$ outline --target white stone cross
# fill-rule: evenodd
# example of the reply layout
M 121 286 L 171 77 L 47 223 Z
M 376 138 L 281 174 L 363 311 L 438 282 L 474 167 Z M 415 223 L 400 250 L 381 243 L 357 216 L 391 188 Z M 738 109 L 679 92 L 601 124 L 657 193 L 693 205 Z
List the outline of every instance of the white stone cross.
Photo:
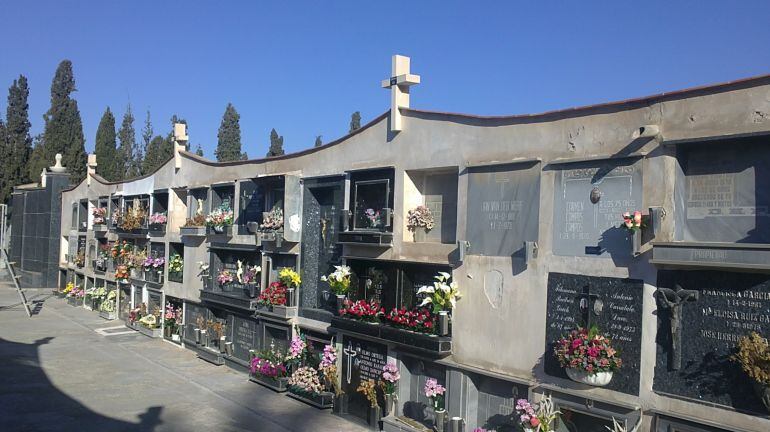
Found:
M 397 55 L 392 56 L 392 70 L 391 77 L 382 81 L 382 88 L 391 88 L 391 110 L 390 127 L 391 131 L 402 131 L 402 119 L 399 108 L 409 108 L 410 104 L 409 86 L 420 83 L 420 75 L 415 75 L 410 73 L 410 58 L 405 56 Z
M 348 346 L 343 351 L 344 354 L 348 356 L 347 368 L 346 375 L 347 384 L 351 383 L 351 375 L 353 360 L 353 358 L 357 356 L 357 351 L 353 347 L 351 341 L 348 341 Z

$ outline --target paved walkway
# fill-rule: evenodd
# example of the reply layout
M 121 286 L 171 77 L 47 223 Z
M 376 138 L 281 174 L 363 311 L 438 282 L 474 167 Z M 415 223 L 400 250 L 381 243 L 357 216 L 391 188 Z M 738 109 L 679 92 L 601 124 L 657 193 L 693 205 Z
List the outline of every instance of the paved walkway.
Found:
M 190 351 L 160 340 L 154 340 L 137 333 L 105 336 L 94 330 L 121 324 L 102 320 L 96 313 L 67 305 L 65 301 L 49 295 L 50 290 L 27 290 L 29 300 L 38 301 L 38 313 L 29 319 L 18 302 L 18 294 L 6 283 L 0 282 L 0 431 L 97 431 L 104 432 L 127 431 L 359 431 L 364 429 L 355 424 L 271 391 L 248 381 L 244 374 L 223 366 L 216 367 L 200 360 Z

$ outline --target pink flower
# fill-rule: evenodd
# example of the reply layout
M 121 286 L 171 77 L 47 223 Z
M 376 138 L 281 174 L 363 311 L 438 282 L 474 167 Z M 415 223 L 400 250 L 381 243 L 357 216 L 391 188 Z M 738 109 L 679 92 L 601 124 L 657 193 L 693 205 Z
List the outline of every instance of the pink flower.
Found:
M 640 211 L 635 211 L 633 215 L 633 220 L 637 225 L 641 224 L 642 219 L 642 215 Z
M 534 427 L 536 427 L 540 424 L 540 420 L 536 417 L 532 417 L 530 420 L 530 424 Z

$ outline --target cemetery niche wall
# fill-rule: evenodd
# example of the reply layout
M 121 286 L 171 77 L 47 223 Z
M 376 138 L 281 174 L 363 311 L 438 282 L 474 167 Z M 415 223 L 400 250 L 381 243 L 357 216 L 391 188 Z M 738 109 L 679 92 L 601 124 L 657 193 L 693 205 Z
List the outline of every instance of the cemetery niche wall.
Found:
M 751 379 L 743 372 L 740 365 L 734 358 L 740 338 L 754 332 L 767 338 L 770 325 L 770 275 L 716 271 L 663 270 L 658 273 L 658 290 L 655 295 L 658 305 L 657 357 L 653 390 L 661 394 L 672 395 L 696 402 L 714 404 L 744 412 L 767 415 L 769 410 L 764 407 Z
M 643 203 L 641 161 L 638 156 L 619 159 L 608 159 L 552 164 L 552 169 L 556 170 L 556 179 L 554 191 L 553 242 L 553 254 L 564 256 L 594 256 L 624 260 L 630 259 L 633 254 L 632 237 L 627 229 L 620 227 L 622 220 L 621 216 L 624 212 L 640 210 Z

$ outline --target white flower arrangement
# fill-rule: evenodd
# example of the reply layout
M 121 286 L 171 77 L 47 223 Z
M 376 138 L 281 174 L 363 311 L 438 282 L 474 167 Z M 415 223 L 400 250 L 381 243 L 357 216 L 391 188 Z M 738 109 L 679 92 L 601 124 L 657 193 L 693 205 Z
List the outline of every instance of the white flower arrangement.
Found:
M 336 270 L 327 276 L 325 275 L 321 276 L 321 281 L 328 282 L 332 291 L 336 294 L 341 295 L 346 294 L 349 288 L 350 282 L 351 270 L 349 266 L 341 265 L 343 266 L 334 266 Z
M 417 294 L 427 294 L 419 306 L 422 307 L 432 304 L 432 308 L 434 313 L 442 311 L 448 311 L 454 309 L 456 303 L 461 297 L 456 282 L 450 281 L 451 275 L 445 272 L 440 272 L 435 278 L 436 280 L 432 286 L 423 286 L 418 290 Z

